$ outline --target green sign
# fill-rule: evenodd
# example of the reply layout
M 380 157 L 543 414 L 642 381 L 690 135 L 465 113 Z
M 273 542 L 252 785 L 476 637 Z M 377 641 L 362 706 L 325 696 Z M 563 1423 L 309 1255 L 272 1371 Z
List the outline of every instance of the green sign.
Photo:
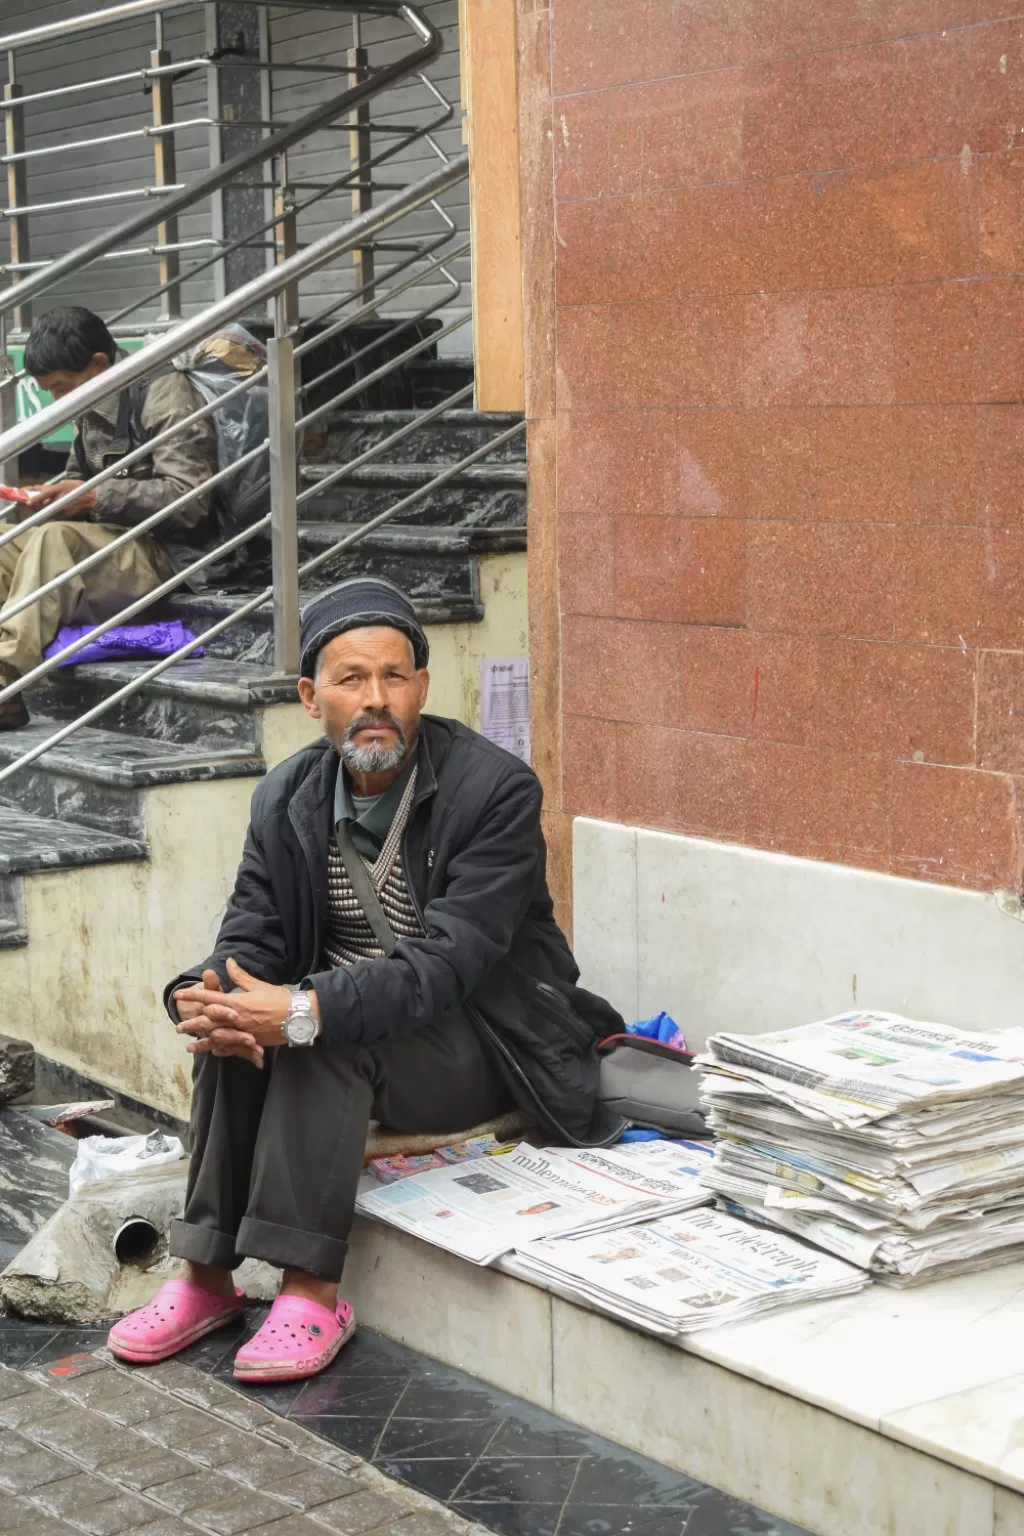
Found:
M 35 379 L 27 375 L 21 375 L 16 384 L 16 414 L 18 422 L 28 420 L 53 403 L 53 397 L 39 386 Z M 73 440 L 74 430 L 71 423 L 48 435 L 44 440 L 47 445 L 68 444 Z M 24 348 L 20 346 L 10 346 L 7 351 L 15 372 L 20 374 L 23 367 Z M 138 351 L 144 344 L 144 338 L 132 337 L 118 340 L 117 345 L 127 352 Z

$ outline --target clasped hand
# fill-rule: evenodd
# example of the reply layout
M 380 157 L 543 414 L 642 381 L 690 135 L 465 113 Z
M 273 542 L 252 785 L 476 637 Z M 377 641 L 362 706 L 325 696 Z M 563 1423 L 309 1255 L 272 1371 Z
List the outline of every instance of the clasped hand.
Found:
M 186 1047 L 191 1054 L 210 1053 L 219 1056 L 238 1056 L 262 1068 L 265 1047 L 282 1045 L 285 1041 L 282 1026 L 293 1000 L 289 988 L 268 983 L 250 975 L 231 957 L 225 964 L 236 989 L 225 994 L 216 971 L 206 970 L 201 983 L 184 988 L 174 994 L 179 1020 L 177 1033 L 195 1037 L 195 1042 Z

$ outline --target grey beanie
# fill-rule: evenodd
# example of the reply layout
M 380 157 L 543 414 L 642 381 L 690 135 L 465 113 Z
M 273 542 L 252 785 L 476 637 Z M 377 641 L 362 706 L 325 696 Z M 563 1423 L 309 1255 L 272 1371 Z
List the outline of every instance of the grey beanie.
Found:
M 302 617 L 300 675 L 313 678 L 317 657 L 324 646 L 339 635 L 355 628 L 383 626 L 393 627 L 406 634 L 412 645 L 416 668 L 425 668 L 429 658 L 429 647 L 426 635 L 410 602 L 398 587 L 385 579 L 372 577 L 353 577 L 320 594 L 305 610 Z

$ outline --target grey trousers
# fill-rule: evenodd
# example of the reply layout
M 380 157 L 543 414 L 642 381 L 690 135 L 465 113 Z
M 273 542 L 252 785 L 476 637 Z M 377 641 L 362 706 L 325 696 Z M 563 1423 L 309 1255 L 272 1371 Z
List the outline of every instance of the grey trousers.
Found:
M 458 1132 L 505 1112 L 512 1103 L 467 1017 L 453 1009 L 436 1023 L 401 1042 L 362 1047 L 278 1047 L 267 1051 L 263 1071 L 237 1058 L 196 1056 L 191 1127 L 191 1160 L 184 1216 L 171 1225 L 170 1252 L 179 1258 L 235 1269 L 244 1255 L 332 1279 L 341 1277 L 371 1117 L 400 1132 Z

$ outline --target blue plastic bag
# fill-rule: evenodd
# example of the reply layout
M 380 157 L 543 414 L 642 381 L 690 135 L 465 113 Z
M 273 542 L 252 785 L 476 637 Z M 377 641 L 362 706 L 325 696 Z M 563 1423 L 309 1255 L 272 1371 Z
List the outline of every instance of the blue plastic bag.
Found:
M 626 1030 L 628 1034 L 653 1040 L 677 1050 L 686 1051 L 687 1046 L 684 1034 L 676 1023 L 666 1012 L 663 1011 L 650 1018 L 633 1024 L 627 1024 Z

